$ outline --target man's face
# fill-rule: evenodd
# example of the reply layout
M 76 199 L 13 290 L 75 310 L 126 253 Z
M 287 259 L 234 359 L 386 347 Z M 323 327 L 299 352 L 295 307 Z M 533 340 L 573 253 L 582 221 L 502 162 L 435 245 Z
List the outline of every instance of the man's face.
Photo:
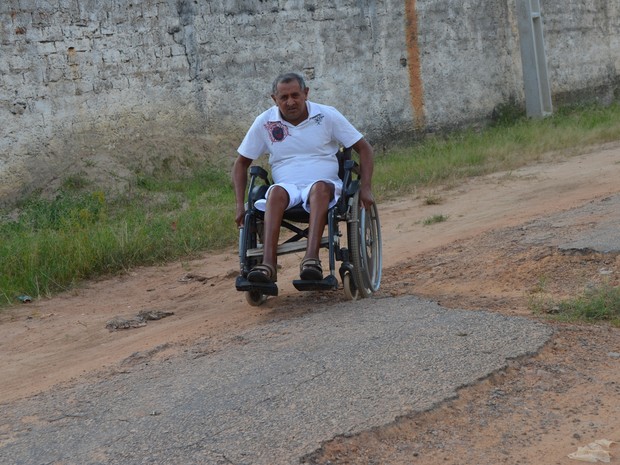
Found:
M 306 88 L 302 91 L 298 82 L 295 80 L 285 83 L 281 83 L 277 85 L 277 93 L 271 96 L 279 109 L 284 119 L 293 125 L 297 125 L 307 119 L 308 115 L 306 104 L 307 97 L 309 88 Z

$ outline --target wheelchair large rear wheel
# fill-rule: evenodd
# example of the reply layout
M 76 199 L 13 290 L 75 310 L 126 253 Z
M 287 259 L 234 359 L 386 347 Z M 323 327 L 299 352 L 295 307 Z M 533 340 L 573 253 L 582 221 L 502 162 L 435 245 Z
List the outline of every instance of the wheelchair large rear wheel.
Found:
M 382 269 L 382 249 L 380 225 L 377 209 L 375 203 L 367 210 L 362 207 L 359 189 L 353 199 L 351 207 L 351 216 L 347 228 L 349 251 L 352 268 L 352 275 L 355 287 L 355 293 L 350 289 L 346 294 L 355 298 L 359 296 L 363 298 L 368 297 L 378 290 L 380 285 Z

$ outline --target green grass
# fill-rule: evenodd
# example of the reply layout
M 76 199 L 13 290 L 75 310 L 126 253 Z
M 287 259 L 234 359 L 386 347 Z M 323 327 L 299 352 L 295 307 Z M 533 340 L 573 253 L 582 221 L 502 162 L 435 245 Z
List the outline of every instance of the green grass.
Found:
M 379 198 L 390 198 L 407 193 L 415 193 L 417 188 L 442 184 L 451 185 L 466 177 L 482 175 L 498 171 L 514 169 L 552 156 L 563 157 L 580 153 L 588 146 L 620 139 L 620 105 L 615 104 L 608 107 L 596 107 L 563 109 L 550 118 L 539 120 L 518 119 L 482 130 L 470 130 L 446 135 L 429 137 L 421 143 L 397 148 L 382 156 L 377 156 L 373 178 L 373 189 Z
M 590 322 L 598 322 L 603 321 L 608 322 L 616 327 L 620 327 L 620 288 L 607 285 L 602 286 L 584 291 L 583 294 L 574 298 L 556 302 L 551 300 L 543 301 L 537 301 L 533 308 L 538 313 L 543 313 L 554 319 L 567 322 L 583 321 Z
M 80 174 L 67 177 L 58 196 L 51 200 L 34 197 L 19 205 L 18 214 L 0 211 L 0 306 L 15 303 L 17 295 L 48 296 L 71 287 L 83 280 L 125 271 L 139 265 L 150 265 L 201 254 L 234 245 L 238 233 L 234 223 L 234 199 L 229 172 L 211 166 L 195 172 L 190 178 L 176 179 L 169 174 L 157 177 L 137 175 L 131 193 L 119 198 L 111 198 L 96 190 Z M 620 139 L 620 105 L 559 110 L 555 116 L 542 120 L 529 120 L 513 115 L 484 130 L 473 130 L 426 138 L 421 142 L 397 148 L 376 157 L 373 191 L 378 201 L 413 193 L 417 188 L 456 183 L 465 178 L 519 167 L 552 156 L 565 157 L 579 153 L 589 146 Z M 441 203 L 439 197 L 428 202 Z
M 227 172 L 210 169 L 197 173 L 192 179 L 178 180 L 139 179 L 131 198 L 107 199 L 102 192 L 85 193 L 64 190 L 53 200 L 31 199 L 22 205 L 18 219 L 0 221 L 0 235 L 4 238 L 0 245 L 0 305 L 15 302 L 16 296 L 25 294 L 36 298 L 50 295 L 69 288 L 82 280 L 126 270 L 136 266 L 161 263 L 181 257 L 193 257 L 206 250 L 222 248 L 232 242 L 231 226 L 234 222 L 234 197 Z

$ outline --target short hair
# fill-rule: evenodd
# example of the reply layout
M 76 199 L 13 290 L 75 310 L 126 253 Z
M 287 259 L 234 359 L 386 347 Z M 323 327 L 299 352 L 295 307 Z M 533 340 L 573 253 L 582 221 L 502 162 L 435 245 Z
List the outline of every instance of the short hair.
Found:
M 272 87 L 272 95 L 275 95 L 277 92 L 277 86 L 282 83 L 288 83 L 294 81 L 298 82 L 302 91 L 306 88 L 305 82 L 303 78 L 300 74 L 293 72 L 289 72 L 279 75 L 274 81 Z

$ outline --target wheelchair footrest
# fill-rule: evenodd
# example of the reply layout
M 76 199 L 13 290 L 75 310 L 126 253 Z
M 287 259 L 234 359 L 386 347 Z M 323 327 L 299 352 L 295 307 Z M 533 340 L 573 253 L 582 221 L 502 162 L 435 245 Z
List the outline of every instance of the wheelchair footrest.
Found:
M 329 275 L 322 280 L 294 280 L 293 284 L 296 289 L 300 291 L 317 291 L 336 290 L 338 287 L 338 281 L 334 275 Z
M 235 283 L 237 291 L 257 291 L 265 295 L 274 296 L 278 296 L 278 286 L 274 283 L 263 283 L 251 282 L 241 275 L 236 278 L 236 283 Z

